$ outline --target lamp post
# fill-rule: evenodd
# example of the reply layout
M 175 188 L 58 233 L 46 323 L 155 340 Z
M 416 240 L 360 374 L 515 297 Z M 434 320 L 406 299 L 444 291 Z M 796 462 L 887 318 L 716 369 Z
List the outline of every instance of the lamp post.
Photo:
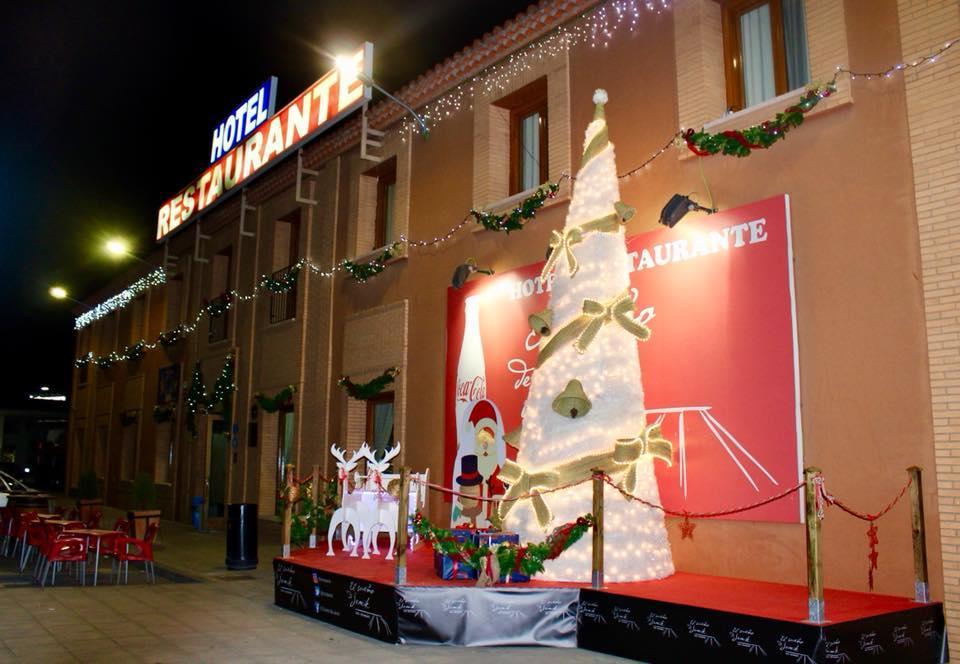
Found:
M 408 104 L 390 93 L 376 82 L 373 78 L 360 71 L 357 67 L 355 61 L 351 58 L 344 56 L 337 56 L 334 58 L 336 66 L 343 76 L 348 79 L 355 78 L 363 83 L 377 90 L 402 107 L 415 119 L 419 126 L 421 135 L 425 138 L 429 136 L 429 130 L 421 116 Z
M 63 287 L 59 285 L 54 285 L 49 288 L 48 292 L 51 297 L 58 300 L 66 300 L 82 306 L 89 310 L 91 306 L 83 302 L 70 297 L 67 290 Z
M 111 238 L 105 243 L 104 248 L 107 253 L 114 258 L 131 257 L 153 269 L 160 267 L 148 261 L 135 254 L 130 251 L 128 243 L 124 240 L 120 238 Z

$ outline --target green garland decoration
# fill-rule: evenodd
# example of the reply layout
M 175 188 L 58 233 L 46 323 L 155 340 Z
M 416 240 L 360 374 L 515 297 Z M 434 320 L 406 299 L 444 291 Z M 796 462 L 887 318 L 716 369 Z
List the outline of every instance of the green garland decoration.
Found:
M 140 342 L 131 347 L 125 347 L 123 354 L 126 356 L 128 362 L 133 363 L 138 361 L 143 358 L 145 351 L 143 342 Z
M 99 356 L 95 361 L 97 366 L 102 369 L 109 369 L 113 364 L 113 359 L 109 356 Z
M 219 318 L 225 314 L 229 309 L 233 298 L 232 293 L 228 291 L 223 293 L 210 301 L 206 306 L 205 309 L 208 315 L 213 318 Z
M 160 344 L 166 348 L 170 348 L 180 342 L 184 336 L 184 332 L 182 326 L 177 326 L 176 328 L 160 333 L 158 340 Z
M 400 371 L 399 367 L 392 367 L 383 372 L 381 375 L 365 383 L 358 384 L 350 380 L 348 376 L 342 376 L 338 381 L 338 385 L 351 397 L 358 400 L 368 400 L 377 396 L 388 386 L 392 384 Z
M 231 421 L 232 396 L 236 386 L 234 382 L 234 360 L 232 355 L 228 355 L 223 367 L 214 384 L 212 391 L 209 395 L 205 392 L 200 360 L 195 364 L 188 393 L 185 398 L 187 414 L 187 427 L 193 437 L 197 437 L 196 417 L 197 413 L 208 413 L 219 404 L 223 404 L 221 411 L 224 421 Z
M 295 385 L 288 385 L 272 397 L 268 397 L 260 392 L 256 393 L 254 397 L 259 408 L 267 413 L 272 413 L 276 412 L 283 406 L 290 403 L 297 390 Z
M 702 130 L 698 132 L 690 129 L 683 133 L 682 137 L 690 151 L 699 156 L 707 156 L 719 153 L 740 157 L 749 156 L 754 149 L 767 149 L 779 140 L 783 140 L 790 129 L 800 126 L 804 120 L 804 115 L 815 107 L 821 100 L 830 96 L 837 89 L 835 80 L 830 80 L 827 84 L 811 87 L 800 97 L 798 103 L 777 114 L 774 119 L 740 130 L 729 130 L 714 134 Z
M 297 263 L 284 272 L 281 276 L 277 278 L 267 275 L 262 276 L 259 282 L 260 287 L 276 294 L 288 292 L 296 286 L 297 280 L 302 267 L 302 263 Z
M 291 542 L 294 546 L 303 547 L 309 540 L 310 535 L 315 527 L 319 536 L 326 533 L 332 514 L 337 507 L 337 494 L 338 488 L 336 480 L 332 480 L 323 484 L 323 493 L 315 503 L 311 485 L 306 483 L 303 488 L 306 495 L 297 503 L 297 511 L 292 515 L 291 526 Z
M 172 406 L 163 404 L 154 406 L 153 411 L 153 419 L 155 423 L 160 424 L 168 422 L 172 420 L 174 416 L 174 410 Z
M 509 543 L 500 544 L 493 548 L 483 545 L 478 547 L 468 542 L 458 542 L 453 536 L 451 531 L 436 527 L 418 512 L 413 519 L 413 527 L 419 535 L 431 544 L 435 552 L 451 556 L 459 556 L 465 564 L 479 572 L 484 568 L 487 556 L 496 554 L 501 572 L 508 573 L 513 570 L 518 570 L 531 577 L 543 571 L 545 561 L 555 559 L 584 535 L 595 522 L 594 516 L 587 514 L 574 521 L 555 528 L 544 542 L 519 546 Z
M 545 204 L 546 200 L 554 198 L 559 190 L 559 183 L 546 183 L 540 187 L 530 196 L 526 198 L 516 207 L 507 214 L 497 214 L 475 209 L 471 209 L 469 213 L 475 220 L 485 228 L 496 232 L 505 231 L 508 235 L 511 231 L 522 230 L 525 221 L 534 217 L 536 212 Z
M 358 283 L 363 283 L 374 276 L 378 275 L 385 269 L 386 263 L 397 255 L 401 244 L 398 242 L 390 245 L 378 256 L 366 263 L 359 263 L 346 259 L 341 264 L 344 270 Z

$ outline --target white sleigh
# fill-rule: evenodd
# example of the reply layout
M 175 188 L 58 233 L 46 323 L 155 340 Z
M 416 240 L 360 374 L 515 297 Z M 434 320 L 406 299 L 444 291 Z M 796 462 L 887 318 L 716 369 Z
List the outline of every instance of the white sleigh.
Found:
M 377 540 L 380 533 L 385 532 L 390 536 L 386 559 L 392 559 L 397 533 L 399 499 L 387 492 L 391 481 L 399 480 L 399 475 L 385 473 L 392 460 L 400 454 L 400 443 L 388 450 L 378 459 L 374 451 L 365 443 L 347 460 L 345 451 L 334 446 L 330 447 L 333 456 L 338 459 L 338 476 L 341 487 L 341 507 L 334 512 L 328 528 L 328 556 L 334 556 L 333 543 L 338 526 L 343 550 L 349 550 L 351 558 L 359 555 L 358 549 L 362 546 L 364 559 L 369 558 L 371 549 L 376 556 L 380 554 Z M 414 515 L 425 504 L 426 488 L 429 474 L 429 470 L 420 474 L 412 474 L 408 498 L 408 514 Z M 347 479 L 361 458 L 367 459 L 367 475 L 354 474 L 356 488 L 350 492 Z M 353 537 L 347 536 L 352 529 Z

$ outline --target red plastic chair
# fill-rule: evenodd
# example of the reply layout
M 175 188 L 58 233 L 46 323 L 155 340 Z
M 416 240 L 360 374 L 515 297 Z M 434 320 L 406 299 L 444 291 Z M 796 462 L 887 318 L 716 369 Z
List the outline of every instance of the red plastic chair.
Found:
M 85 527 L 88 529 L 99 529 L 102 516 L 102 512 L 99 510 L 94 510 L 91 514 L 89 520 L 85 522 Z
M 79 563 L 78 569 L 81 585 L 85 585 L 85 579 L 87 555 L 87 548 L 85 540 L 81 538 L 61 535 L 51 541 L 47 548 L 46 558 L 40 576 L 40 586 L 44 587 L 48 571 L 52 570 L 51 585 L 55 585 L 57 567 L 64 562 L 70 562 Z
M 19 570 L 21 574 L 29 563 L 31 557 L 35 552 L 37 555 L 37 563 L 35 573 L 39 567 L 39 561 L 42 557 L 47 546 L 48 539 L 47 528 L 43 522 L 36 520 L 28 523 L 26 529 L 26 534 L 25 545 L 22 549 Z
M 0 508 L 0 538 L 2 538 L 2 545 L 0 545 L 0 553 L 5 554 L 7 548 L 12 535 L 13 526 L 15 521 L 13 508 L 8 507 Z
M 129 522 L 121 518 L 117 518 L 112 529 L 125 535 L 129 534 Z
M 75 520 L 80 518 L 80 512 L 75 508 L 71 508 L 66 514 L 66 519 L 71 520 Z
M 156 582 L 153 552 L 153 541 L 159 529 L 159 524 L 151 523 L 147 528 L 144 538 L 140 539 L 123 536 L 117 537 L 114 544 L 114 555 L 116 562 L 120 564 L 119 571 L 123 571 L 124 583 L 128 583 L 129 561 L 143 562 L 145 573 L 152 584 Z M 119 572 L 115 583 L 119 581 Z
M 13 548 L 11 552 L 11 556 L 16 556 L 19 548 L 21 557 L 26 546 L 26 534 L 29 523 L 38 520 L 37 511 L 22 512 L 15 516 L 11 537 L 14 544 Z

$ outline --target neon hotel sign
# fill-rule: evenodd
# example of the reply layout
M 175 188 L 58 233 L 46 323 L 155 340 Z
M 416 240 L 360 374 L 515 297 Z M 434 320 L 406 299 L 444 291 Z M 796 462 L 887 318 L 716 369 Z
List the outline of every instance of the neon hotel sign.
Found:
M 329 127 L 370 99 L 371 88 L 362 84 L 355 74 L 345 74 L 335 68 L 323 76 L 276 114 L 267 119 L 275 92 L 275 78 L 267 82 L 221 124 L 215 131 L 211 154 L 212 163 L 194 182 L 163 204 L 159 211 L 156 237 L 158 241 L 189 222 L 201 211 L 211 206 L 233 189 L 266 170 L 300 144 Z M 356 67 L 346 69 L 372 76 L 373 45 L 367 42 L 349 57 Z

